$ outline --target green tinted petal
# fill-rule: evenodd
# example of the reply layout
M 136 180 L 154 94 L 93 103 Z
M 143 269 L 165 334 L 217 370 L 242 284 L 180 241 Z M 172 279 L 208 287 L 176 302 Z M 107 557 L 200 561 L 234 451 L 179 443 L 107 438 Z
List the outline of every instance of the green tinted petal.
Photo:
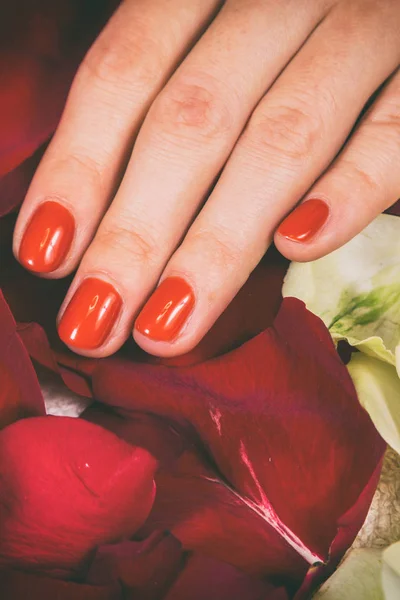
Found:
M 399 600 L 400 596 L 400 541 L 388 547 L 383 553 L 382 578 L 382 584 L 385 600 Z
M 318 260 L 308 263 L 292 263 L 288 271 L 283 288 L 283 296 L 294 296 L 304 301 L 308 309 L 321 318 L 329 329 L 335 342 L 344 339 L 364 353 L 389 363 L 395 366 L 395 353 L 400 341 L 400 217 L 381 215 L 362 232 L 341 248 Z
M 330 578 L 313 597 L 313 600 L 384 600 L 381 582 L 381 566 L 382 564 L 381 551 L 374 549 L 356 549 L 350 551 L 335 573 Z
M 354 383 L 360 403 L 369 414 L 376 428 L 388 444 L 400 454 L 400 380 L 394 367 L 377 359 L 358 353 L 354 353 L 348 365 L 348 369 Z

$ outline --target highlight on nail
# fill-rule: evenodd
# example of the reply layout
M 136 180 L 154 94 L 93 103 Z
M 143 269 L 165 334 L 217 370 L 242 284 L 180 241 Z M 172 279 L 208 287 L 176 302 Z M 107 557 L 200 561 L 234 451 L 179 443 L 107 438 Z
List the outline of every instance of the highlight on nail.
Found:
M 46 201 L 40 205 L 33 214 L 26 228 L 22 238 L 18 254 L 19 260 L 24 267 L 31 271 L 39 273 L 48 273 L 56 270 L 64 261 L 71 247 L 75 231 L 75 221 L 72 213 L 57 201 Z
M 280 225 L 277 230 L 279 234 L 292 241 L 301 242 L 307 242 L 312 240 L 325 224 L 329 216 L 329 206 L 323 200 L 317 199 L 310 199 L 297 206 L 284 220 Z
M 83 280 L 67 306 L 59 322 L 58 331 L 60 338 L 68 345 L 80 349 L 96 349 L 105 343 L 113 328 L 122 308 L 122 298 L 112 284 L 94 277 L 90 277 Z
M 175 340 L 183 328 L 193 310 L 195 303 L 195 296 L 192 288 L 185 280 L 179 277 L 167 277 L 154 292 L 145 305 L 138 317 L 135 324 L 135 328 L 138 332 L 155 341 L 159 341 L 170 342 Z

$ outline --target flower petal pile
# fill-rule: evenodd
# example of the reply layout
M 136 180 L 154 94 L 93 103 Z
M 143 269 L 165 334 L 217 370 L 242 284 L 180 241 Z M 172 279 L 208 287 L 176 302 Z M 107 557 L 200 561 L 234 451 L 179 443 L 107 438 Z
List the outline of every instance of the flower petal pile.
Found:
M 3 534 L 0 549 L 0 564 L 5 568 L 65 579 L 74 584 L 116 587 L 126 554 L 117 545 L 130 538 L 134 544 L 166 530 L 179 542 L 185 566 L 189 556 L 205 556 L 215 573 L 242 573 L 248 589 L 241 597 L 252 598 L 252 589 L 261 586 L 263 597 L 302 598 L 333 569 L 361 526 L 376 486 L 384 445 L 358 402 L 353 386 L 323 324 L 297 300 L 285 300 L 273 325 L 229 353 L 191 366 L 175 367 L 142 363 L 123 356 L 99 360 L 74 359 L 76 374 L 90 379 L 92 392 L 98 403 L 89 408 L 80 419 L 50 417 L 20 421 L 4 429 L 0 436 L 0 504 L 7 507 L 0 517 Z M 70 356 L 61 370 L 64 354 L 58 355 L 58 363 L 48 360 L 49 345 L 38 350 L 38 325 L 33 336 L 26 327 L 20 330 L 29 351 L 48 368 L 52 363 L 64 376 L 72 364 Z M 101 554 L 113 563 L 107 583 L 94 578 L 93 551 L 110 541 L 116 544 L 114 551 Z M 154 503 L 151 495 L 153 475 L 157 486 Z M 187 570 L 179 563 L 182 576 Z M 156 569 L 164 568 L 162 558 Z

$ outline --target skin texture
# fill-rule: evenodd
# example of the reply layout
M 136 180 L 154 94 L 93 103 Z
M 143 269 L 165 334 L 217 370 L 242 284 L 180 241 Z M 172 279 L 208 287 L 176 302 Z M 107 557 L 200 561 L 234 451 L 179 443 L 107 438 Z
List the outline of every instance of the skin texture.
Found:
M 122 305 L 107 324 L 107 336 L 98 336 L 97 346 L 73 345 L 73 351 L 89 356 L 108 356 L 117 350 L 131 333 L 147 352 L 161 356 L 179 355 L 193 349 L 236 294 L 274 239 L 277 248 L 291 260 L 306 261 L 321 257 L 347 242 L 400 197 L 399 142 L 400 84 L 400 3 L 396 0 L 282 0 L 277 8 L 276 0 L 169 0 L 124 0 L 94 44 L 77 72 L 60 125 L 37 171 L 20 212 L 14 236 L 14 254 L 28 268 L 23 254 L 24 236 L 36 239 L 28 226 L 36 210 L 45 202 L 58 203 L 70 213 L 76 227 L 67 249 L 61 244 L 63 256 L 51 256 L 56 269 L 35 269 L 44 277 L 62 277 L 78 269 L 59 314 L 60 330 L 65 332 L 64 312 L 82 281 L 97 278 L 112 286 Z M 162 293 L 151 299 L 151 310 L 145 310 L 146 328 L 133 326 L 144 305 L 160 282 L 171 277 L 186 281 L 192 300 L 190 311 L 173 324 L 173 335 L 151 336 L 157 324 L 149 322 L 149 315 L 159 316 L 166 305 Z M 88 308 L 81 306 L 79 326 L 87 332 L 90 325 L 81 321 Z M 379 88 L 379 93 L 360 119 L 366 104 Z M 314 202 L 296 212 L 295 207 L 310 200 Z M 68 328 L 76 326 L 68 316 Z M 51 216 L 52 229 L 58 230 Z

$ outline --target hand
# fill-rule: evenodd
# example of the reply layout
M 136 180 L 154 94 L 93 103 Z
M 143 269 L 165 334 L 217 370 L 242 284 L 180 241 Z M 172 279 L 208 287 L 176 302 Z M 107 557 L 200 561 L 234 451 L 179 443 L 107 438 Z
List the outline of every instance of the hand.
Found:
M 60 125 L 39 167 L 21 210 L 15 232 L 15 254 L 26 268 L 47 277 L 62 278 L 80 265 L 60 312 L 59 334 L 74 351 L 89 356 L 106 356 L 116 351 L 129 335 L 136 317 L 133 335 L 140 346 L 154 355 L 171 356 L 187 352 L 201 339 L 246 280 L 273 240 L 286 257 L 300 262 L 315 259 L 344 244 L 400 196 L 400 0 L 180 0 L 124 0 L 98 38 L 77 73 Z M 363 108 L 379 87 L 379 93 L 354 129 Z

